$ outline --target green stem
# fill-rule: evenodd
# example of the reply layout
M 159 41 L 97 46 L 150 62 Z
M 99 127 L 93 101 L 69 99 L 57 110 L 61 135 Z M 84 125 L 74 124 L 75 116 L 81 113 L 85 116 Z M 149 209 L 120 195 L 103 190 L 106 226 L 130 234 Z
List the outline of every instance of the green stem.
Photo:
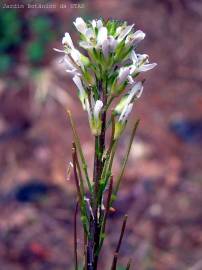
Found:
M 125 171 L 126 166 L 130 152 L 134 137 L 136 133 L 138 125 L 139 125 L 140 120 L 137 120 L 133 128 L 130 140 L 128 146 L 127 150 L 123 163 L 120 173 L 117 179 L 116 184 L 115 190 L 114 192 L 115 196 L 117 195 L 120 185 L 121 182 Z
M 106 208 L 104 216 L 102 222 L 101 228 L 100 239 L 99 250 L 100 250 L 103 244 L 103 243 L 105 236 L 104 237 L 106 223 L 109 213 L 110 209 L 110 205 L 111 197 L 113 189 L 113 177 L 111 177 L 110 181 L 108 194 L 106 204 Z
M 78 199 L 81 212 L 81 218 L 85 232 L 88 234 L 89 234 L 89 229 L 88 231 L 89 226 L 88 222 L 88 218 L 86 206 L 86 202 L 84 200 L 84 195 L 83 195 L 80 187 L 79 180 L 77 172 L 76 154 L 76 149 L 73 143 L 72 152 L 73 165 L 74 175 L 75 183 L 77 191 Z
M 93 191 L 88 174 L 87 166 L 81 146 L 80 141 L 78 134 L 76 130 L 75 124 L 70 111 L 67 111 L 67 113 L 69 117 L 70 122 L 73 134 L 74 140 L 80 156 L 82 164 L 82 168 L 85 176 L 86 178 L 87 184 L 90 192 L 92 193 Z

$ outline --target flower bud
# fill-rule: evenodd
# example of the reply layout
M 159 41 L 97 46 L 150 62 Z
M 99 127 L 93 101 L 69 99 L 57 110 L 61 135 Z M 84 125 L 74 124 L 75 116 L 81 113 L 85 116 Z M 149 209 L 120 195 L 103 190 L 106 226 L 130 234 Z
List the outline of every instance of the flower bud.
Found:
M 78 95 L 80 100 L 82 104 L 83 109 L 86 110 L 86 107 L 85 100 L 87 97 L 87 95 L 85 91 L 81 80 L 79 76 L 77 75 L 76 74 L 73 78 L 73 80 L 77 87 L 79 91 L 78 90 Z
M 80 33 L 85 34 L 87 27 L 87 26 L 84 20 L 80 17 L 76 18 L 75 22 L 73 22 L 73 23 L 77 29 Z
M 126 81 L 127 78 L 130 73 L 130 67 L 121 67 L 119 71 L 117 83 L 119 85 L 123 83 L 125 81 Z
M 74 47 L 72 40 L 68 32 L 66 32 L 64 37 L 62 39 L 62 44 L 67 46 L 69 49 L 73 49 Z
M 89 120 L 90 125 L 91 129 L 93 135 L 98 136 L 101 134 L 102 121 L 101 120 L 101 110 L 103 106 L 103 102 L 101 100 L 97 100 L 95 104 L 93 109 L 90 108 L 89 102 L 87 102 L 87 109 Z
M 92 132 L 95 136 L 99 136 L 101 133 L 102 122 L 101 119 L 101 110 L 103 106 L 103 102 L 99 100 L 97 100 L 94 107 L 92 120 L 91 121 L 91 128 Z
M 101 27 L 98 32 L 97 41 L 98 46 L 102 46 L 103 43 L 106 39 L 107 41 L 107 28 L 105 27 Z
M 126 44 L 130 46 L 133 46 L 137 44 L 145 38 L 145 33 L 143 31 L 139 30 L 127 36 L 126 40 Z
M 128 104 L 125 108 L 124 106 L 124 108 L 118 120 L 118 121 L 115 122 L 115 127 L 114 138 L 115 140 L 119 138 L 123 131 L 126 125 L 127 119 L 131 111 L 132 111 L 133 103 Z

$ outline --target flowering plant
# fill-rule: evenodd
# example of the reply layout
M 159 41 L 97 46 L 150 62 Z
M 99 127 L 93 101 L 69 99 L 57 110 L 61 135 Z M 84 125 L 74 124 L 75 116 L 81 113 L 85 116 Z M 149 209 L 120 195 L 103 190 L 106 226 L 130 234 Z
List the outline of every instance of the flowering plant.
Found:
M 144 54 L 137 54 L 136 47 L 145 37 L 145 33 L 140 30 L 134 31 L 134 25 L 128 25 L 127 22 L 123 22 L 112 20 L 105 21 L 102 19 L 89 21 L 85 21 L 81 18 L 77 18 L 74 23 L 80 37 L 79 45 L 85 53 L 80 52 L 74 45 L 68 32 L 62 39 L 63 50 L 54 49 L 64 54 L 63 61 L 66 67 L 66 71 L 70 74 L 78 90 L 78 95 L 84 110 L 88 115 L 90 128 L 95 140 L 93 181 L 91 181 L 79 138 L 73 119 L 70 112 L 68 112 L 73 133 L 74 141 L 72 148 L 73 166 L 75 182 L 77 190 L 78 201 L 75 214 L 75 270 L 78 270 L 77 247 L 76 214 L 79 205 L 81 216 L 84 232 L 84 258 L 83 269 L 92 270 L 97 269 L 99 255 L 105 238 L 105 229 L 108 216 L 117 195 L 124 172 L 132 143 L 139 121 L 140 120 L 136 120 L 131 136 L 121 170 L 115 180 L 112 171 L 113 162 L 119 140 L 125 128 L 134 104 L 141 95 L 143 90 L 143 81 L 137 81 L 138 75 L 155 67 L 156 63 L 150 64 L 148 55 Z M 117 269 L 117 263 L 118 255 L 126 223 L 127 217 L 125 215 L 119 240 L 112 262 L 111 270 Z M 107 144 L 105 136 L 108 129 L 111 129 L 111 138 L 107 146 Z M 126 268 L 130 269 L 130 261 Z

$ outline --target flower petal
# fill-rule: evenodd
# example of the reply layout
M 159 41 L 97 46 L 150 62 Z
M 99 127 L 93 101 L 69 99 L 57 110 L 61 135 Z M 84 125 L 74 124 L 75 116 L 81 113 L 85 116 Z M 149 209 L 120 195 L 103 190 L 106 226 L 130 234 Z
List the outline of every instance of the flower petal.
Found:
M 64 50 L 56 49 L 58 48 L 53 48 L 54 51 L 62 53 L 66 53 L 65 52 Z
M 95 119 L 97 120 L 99 116 L 99 114 L 103 106 L 103 102 L 101 100 L 97 100 L 94 107 L 94 111 L 93 114 Z
M 75 22 L 73 22 L 75 26 L 80 33 L 85 34 L 85 32 L 87 28 L 87 26 L 84 20 L 80 17 L 76 18 Z
M 134 97 L 139 98 L 141 95 L 143 91 L 143 86 L 142 82 L 137 82 L 133 87 L 130 93 L 128 98 L 129 98 L 131 102 Z
M 126 40 L 126 44 L 130 44 L 128 45 L 132 46 L 136 45 L 145 38 L 145 33 L 143 31 L 139 30 L 134 33 L 127 36 Z
M 127 26 L 120 32 L 120 33 L 118 37 L 118 42 L 121 42 L 129 33 L 132 29 L 134 25 L 135 24 Z
M 102 44 L 102 50 L 105 58 L 107 58 L 109 55 L 109 40 L 108 39 L 104 40 L 104 42 Z
M 85 41 L 81 41 L 80 43 L 79 41 L 79 44 L 82 48 L 87 49 L 92 49 L 94 46 L 90 43 Z
M 104 44 L 103 43 L 107 38 L 107 28 L 105 27 L 101 27 L 98 32 L 97 40 L 97 44 L 100 45 Z
M 70 34 L 66 32 L 65 35 L 62 40 L 62 44 L 65 45 L 69 46 L 72 50 L 74 47 Z
M 119 85 L 125 81 L 130 73 L 130 67 L 121 67 L 119 71 L 118 79 L 118 83 Z
M 121 122 L 125 122 L 127 119 L 129 115 L 132 110 L 133 106 L 133 103 L 131 103 L 127 105 L 122 112 L 119 118 L 120 123 Z
M 152 69 L 158 65 L 156 63 L 152 63 L 150 64 L 145 64 L 139 67 L 138 70 L 141 72 L 145 72 Z

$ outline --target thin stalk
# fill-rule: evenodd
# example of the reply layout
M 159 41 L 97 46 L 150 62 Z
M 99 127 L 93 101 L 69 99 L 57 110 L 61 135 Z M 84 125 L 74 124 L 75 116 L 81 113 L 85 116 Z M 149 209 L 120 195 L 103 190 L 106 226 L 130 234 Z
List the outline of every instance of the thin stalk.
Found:
M 114 140 L 115 124 L 115 119 L 113 113 L 111 117 L 112 128 L 110 141 L 108 150 L 107 151 L 105 159 L 103 161 L 103 166 L 102 173 L 100 178 L 101 184 L 101 189 L 99 195 L 99 200 L 103 199 L 102 198 L 101 196 L 103 191 L 104 191 L 105 185 L 105 177 L 107 170 L 107 168 L 110 157 L 111 152 L 114 144 Z
M 82 206 L 82 196 L 80 188 L 78 176 L 76 166 L 76 148 L 75 150 L 74 145 L 73 143 L 72 152 L 73 165 L 74 177 L 75 183 L 77 191 L 78 198 L 80 206 L 81 208 Z
M 124 218 L 122 226 L 119 240 L 115 251 L 113 260 L 111 268 L 111 270 L 116 270 L 117 262 L 120 249 L 122 241 L 126 226 L 127 218 L 129 216 L 125 215 Z
M 81 147 L 80 140 L 78 134 L 76 130 L 75 124 L 70 111 L 67 111 L 67 112 L 70 122 L 72 130 L 75 143 L 79 153 L 80 159 L 81 157 L 82 167 L 83 171 L 86 178 L 87 184 L 90 192 L 92 193 L 93 190 L 91 185 L 90 180 L 88 175 L 87 164 L 85 160 L 83 152 Z
M 80 182 L 79 180 L 79 184 L 82 200 L 82 207 L 83 207 L 85 212 L 85 216 L 88 222 L 89 222 L 89 218 L 87 212 L 87 207 L 85 199 L 85 192 L 83 180 L 80 166 L 77 154 L 77 151 L 75 151 L 75 161 L 76 167 L 78 171 L 78 175 Z M 73 143 L 73 146 L 76 150 L 76 146 L 75 143 Z
M 78 170 L 78 173 L 80 182 L 80 186 L 82 198 L 85 196 L 85 191 L 84 186 L 83 179 L 80 166 L 77 154 L 77 151 L 75 151 L 75 163 Z M 73 143 L 73 146 L 76 150 L 77 148 L 75 144 L 76 143 Z
M 114 141 L 111 151 L 110 160 L 109 165 L 107 171 L 111 171 L 113 163 L 114 157 L 116 151 L 117 143 L 118 145 L 118 140 L 117 140 L 115 141 Z
M 104 110 L 107 111 L 112 102 L 114 98 L 114 96 L 111 96 L 109 99 L 108 103 L 105 105 Z
M 75 270 L 78 270 L 78 263 L 77 248 L 77 220 L 78 206 L 78 202 L 77 200 L 74 216 L 74 250 L 75 266 Z
M 84 200 L 84 196 L 82 196 L 82 193 L 80 187 L 79 180 L 77 172 L 76 155 L 76 148 L 74 146 L 74 142 L 73 144 L 72 151 L 73 167 L 75 183 L 77 191 L 78 199 L 79 204 L 82 216 L 82 222 L 85 230 L 87 234 L 89 233 L 88 230 L 88 225 L 87 227 L 88 220 L 87 216 L 86 205 Z
M 100 136 L 97 138 L 99 142 L 99 155 L 95 154 L 94 172 L 95 188 L 95 202 L 94 215 L 95 219 L 94 223 L 95 227 L 95 235 L 94 242 L 95 240 L 94 259 L 94 269 L 96 270 L 97 269 L 98 257 L 99 244 L 100 232 L 101 226 L 100 228 L 100 223 L 98 219 L 98 210 L 100 214 L 100 216 L 102 211 L 101 206 L 101 202 L 99 199 L 99 195 L 100 181 L 103 168 L 103 159 L 102 161 L 104 151 L 105 149 L 105 141 L 106 121 L 106 112 L 105 110 L 102 114 L 102 127 Z M 105 94 L 104 92 L 103 100 L 103 104 L 106 104 L 106 99 L 107 99 Z
M 102 173 L 103 167 L 103 154 L 105 150 L 105 143 L 106 121 L 106 111 L 102 109 L 101 118 L 102 125 L 101 129 L 101 133 L 100 135 L 95 137 L 95 149 L 93 179 L 94 183 L 93 196 L 91 196 L 91 203 L 93 208 L 94 220 L 91 216 L 90 225 L 91 236 L 88 240 L 88 255 L 87 253 L 88 270 L 92 270 L 91 269 L 95 270 L 97 269 L 98 259 L 98 255 L 97 250 L 99 249 L 100 227 L 100 222 L 98 218 L 98 213 L 102 214 L 101 203 L 100 205 L 99 198 L 100 178 Z M 107 103 L 107 97 L 106 92 L 103 88 L 102 81 L 97 80 L 97 86 L 100 97 L 101 98 L 104 105 Z M 92 259 L 92 255 L 93 253 L 93 257 Z
M 111 176 L 111 172 L 113 163 L 114 157 L 116 151 L 117 143 L 118 145 L 118 140 L 114 141 L 113 142 L 110 155 L 109 156 L 108 160 L 105 161 L 107 162 L 105 168 L 103 170 L 103 175 L 101 179 L 102 179 L 103 183 L 103 188 L 102 186 L 103 190 L 102 191 L 104 190 L 108 182 L 109 177 Z
M 114 192 L 115 196 L 117 195 L 120 185 L 122 179 L 125 171 L 126 166 L 130 152 L 133 140 L 137 130 L 137 128 L 139 124 L 140 120 L 137 120 L 133 128 L 130 140 L 128 146 L 124 161 L 123 160 L 123 164 L 119 175 L 118 176 L 116 183 L 115 191 Z
M 111 158 L 113 159 L 113 157 L 115 153 L 117 143 L 118 142 L 114 140 L 115 124 L 115 118 L 113 114 L 112 114 L 111 118 L 112 128 L 110 142 L 109 147 L 106 154 L 106 158 L 104 162 L 104 167 L 102 171 L 101 180 L 105 182 L 106 174 L 106 172 L 111 171 L 110 168 L 112 164 L 113 160 L 110 159 Z M 112 154 L 113 152 L 112 157 L 111 154 L 111 152 Z M 108 165 L 109 160 L 110 162 Z
M 111 197 L 113 189 L 113 177 L 111 177 L 109 187 L 107 199 L 106 203 L 105 212 L 103 219 L 101 228 L 100 243 L 99 250 L 101 249 L 104 239 L 105 228 L 107 219 L 110 211 L 110 205 Z

